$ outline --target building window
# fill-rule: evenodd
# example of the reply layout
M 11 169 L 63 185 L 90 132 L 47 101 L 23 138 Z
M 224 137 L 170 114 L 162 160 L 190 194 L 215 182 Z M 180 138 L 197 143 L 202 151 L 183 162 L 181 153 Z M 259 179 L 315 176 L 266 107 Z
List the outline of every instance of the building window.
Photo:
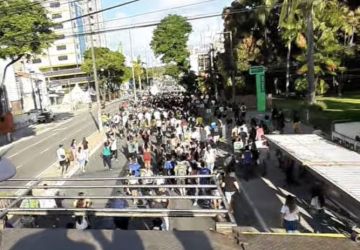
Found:
M 62 29 L 63 28 L 63 24 L 59 23 L 61 24 L 56 24 L 54 25 L 54 29 L 58 30 L 56 29 Z
M 59 50 L 66 50 L 66 45 L 60 45 L 56 47 L 58 51 Z
M 40 58 L 36 58 L 32 60 L 33 65 L 34 64 L 41 63 L 42 62 Z
M 60 2 L 50 2 L 50 8 L 56 8 L 60 7 Z
M 57 36 L 57 40 L 60 40 L 65 38 L 65 35 L 64 34 L 60 34 L 58 35 Z
M 52 14 L 52 19 L 55 19 L 62 18 L 62 14 L 58 13 L 54 14 Z
M 58 56 L 58 59 L 59 61 L 63 61 L 68 60 L 68 56 L 64 55 L 66 56 Z

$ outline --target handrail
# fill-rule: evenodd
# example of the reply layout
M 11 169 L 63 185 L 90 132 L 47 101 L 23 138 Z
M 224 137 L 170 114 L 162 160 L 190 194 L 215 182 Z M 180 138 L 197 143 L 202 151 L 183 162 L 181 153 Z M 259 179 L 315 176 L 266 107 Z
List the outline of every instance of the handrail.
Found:
M 225 209 L 192 209 L 188 210 L 184 209 L 171 209 L 131 208 L 118 209 L 104 208 L 89 208 L 79 209 L 75 208 L 71 209 L 65 208 L 43 209 L 27 209 L 11 208 L 8 212 L 9 215 L 24 215 L 55 216 L 64 215 L 87 216 L 117 217 L 165 217 L 214 217 L 220 214 L 225 214 L 229 211 Z
M 126 184 L 122 184 L 120 185 L 101 185 L 103 186 L 95 185 L 94 186 L 88 185 L 68 185 L 70 186 L 64 185 L 47 185 L 46 188 L 49 189 L 85 189 L 89 188 L 89 189 L 93 188 L 96 189 L 117 188 L 215 188 L 218 186 L 214 185 L 209 185 L 201 184 L 193 185 L 195 184 L 183 185 L 164 185 L 142 184 L 136 184 L 132 185 L 130 184 L 124 185 Z M 0 190 L 3 189 L 27 189 L 30 187 L 28 186 L 0 186 Z M 44 189 L 44 186 L 35 186 L 31 189 Z
M 109 177 L 97 178 L 93 177 L 85 178 L 70 178 L 72 179 L 66 178 L 46 178 L 32 179 L 26 178 L 22 179 L 11 179 L 4 181 L 4 183 L 8 182 L 19 181 L 73 181 L 71 182 L 78 181 L 96 181 L 117 180 L 124 180 L 135 179 L 139 180 L 144 179 L 182 179 L 187 178 L 185 179 L 194 178 L 207 178 L 216 177 L 216 175 L 186 175 L 184 176 L 154 176 L 134 177 Z
M 205 196 L 197 195 L 185 196 L 161 195 L 157 195 L 151 196 L 153 195 L 142 196 L 144 195 L 134 196 L 123 195 L 115 196 L 83 196 L 60 196 L 62 195 L 57 196 L 53 195 L 55 196 L 24 196 L 20 197 L 16 196 L 0 196 L 0 199 L 17 199 L 21 200 L 28 199 L 37 199 L 41 200 L 48 199 L 129 199 L 127 200 L 136 199 L 220 199 L 223 197 L 219 196 L 209 196 L 203 195 Z

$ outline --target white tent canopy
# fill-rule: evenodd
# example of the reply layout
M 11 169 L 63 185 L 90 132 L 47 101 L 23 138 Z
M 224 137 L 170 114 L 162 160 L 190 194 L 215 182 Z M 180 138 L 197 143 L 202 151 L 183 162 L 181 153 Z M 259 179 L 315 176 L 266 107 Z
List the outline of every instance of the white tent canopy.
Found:
M 91 101 L 90 92 L 88 91 L 86 92 L 84 91 L 76 84 L 74 88 L 67 94 L 66 93 L 63 99 L 63 103 L 65 104 L 90 103 Z

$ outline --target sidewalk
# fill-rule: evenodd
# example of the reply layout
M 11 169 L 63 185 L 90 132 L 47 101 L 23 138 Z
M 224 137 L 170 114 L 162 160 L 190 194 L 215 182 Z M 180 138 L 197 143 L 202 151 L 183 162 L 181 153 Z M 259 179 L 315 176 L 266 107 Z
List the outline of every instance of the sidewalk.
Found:
M 314 178 L 308 175 L 302 176 L 299 166 L 295 166 L 294 176 L 297 184 L 288 186 L 285 181 L 285 173 L 278 166 L 278 162 L 275 153 L 275 149 L 270 149 L 270 160 L 267 161 L 267 168 L 265 172 L 259 167 L 255 170 L 255 174 L 247 182 L 241 178 L 241 172 L 237 171 L 237 176 L 240 182 L 241 192 L 237 197 L 235 204 L 235 215 L 238 225 L 254 228 L 250 230 L 277 232 L 286 232 L 281 226 L 280 211 L 281 207 L 285 202 L 286 196 L 290 194 L 296 196 L 298 201 L 298 205 L 301 213 L 300 228 L 300 232 L 314 232 L 314 227 L 315 223 L 310 211 L 310 207 L 309 203 L 311 199 L 310 189 L 315 182 Z M 334 215 L 328 208 L 326 212 L 328 217 L 326 226 L 322 224 L 321 233 L 339 233 L 341 227 L 341 220 Z M 284 132 L 287 134 L 293 134 L 292 123 L 286 123 Z M 301 128 L 302 133 L 311 133 L 312 129 L 302 123 Z

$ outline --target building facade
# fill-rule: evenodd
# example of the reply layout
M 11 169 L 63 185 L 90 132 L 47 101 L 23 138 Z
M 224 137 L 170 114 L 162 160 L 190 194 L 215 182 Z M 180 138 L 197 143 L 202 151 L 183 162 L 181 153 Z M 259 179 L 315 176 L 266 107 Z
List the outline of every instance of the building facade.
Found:
M 77 84 L 84 86 L 90 86 L 92 79 L 88 77 L 86 73 L 81 71 L 81 65 L 84 59 L 84 53 L 91 45 L 90 37 L 85 34 L 91 30 L 98 31 L 102 29 L 104 25 L 101 13 L 89 16 L 83 17 L 82 16 L 89 13 L 97 11 L 101 9 L 101 0 L 69 1 L 57 0 L 59 1 L 47 1 L 42 3 L 48 12 L 48 16 L 57 24 L 54 28 L 54 32 L 58 35 L 58 39 L 41 55 L 35 55 L 31 61 L 32 67 L 38 68 L 45 76 L 49 88 L 55 88 L 61 86 L 68 88 Z M 93 36 L 93 45 L 96 47 L 106 47 L 105 34 L 97 34 Z

